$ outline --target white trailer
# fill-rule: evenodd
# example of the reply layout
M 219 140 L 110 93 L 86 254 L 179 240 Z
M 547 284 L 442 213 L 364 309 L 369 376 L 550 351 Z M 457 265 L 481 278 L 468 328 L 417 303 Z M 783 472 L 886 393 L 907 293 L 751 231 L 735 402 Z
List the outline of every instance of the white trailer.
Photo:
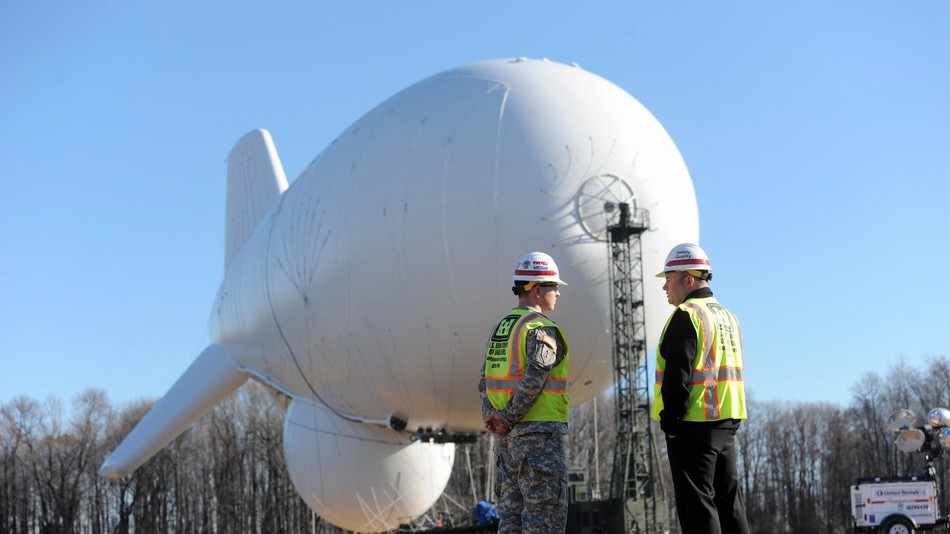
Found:
M 878 532 L 885 534 L 911 534 L 915 532 L 931 530 L 937 526 L 947 524 L 947 519 L 940 517 L 938 504 L 936 483 L 933 478 L 924 476 L 915 477 L 878 477 L 857 479 L 851 487 L 852 514 L 855 532 L 869 533 Z

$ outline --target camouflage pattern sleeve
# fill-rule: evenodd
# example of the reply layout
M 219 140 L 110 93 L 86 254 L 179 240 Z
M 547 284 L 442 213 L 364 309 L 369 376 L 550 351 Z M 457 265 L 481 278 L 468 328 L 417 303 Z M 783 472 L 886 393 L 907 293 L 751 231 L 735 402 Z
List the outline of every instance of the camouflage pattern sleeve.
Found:
M 478 384 L 478 389 L 481 402 L 481 409 L 483 422 L 487 419 L 490 414 L 496 411 L 488 398 L 486 389 L 485 368 L 486 367 L 482 366 L 481 373 L 481 377 Z

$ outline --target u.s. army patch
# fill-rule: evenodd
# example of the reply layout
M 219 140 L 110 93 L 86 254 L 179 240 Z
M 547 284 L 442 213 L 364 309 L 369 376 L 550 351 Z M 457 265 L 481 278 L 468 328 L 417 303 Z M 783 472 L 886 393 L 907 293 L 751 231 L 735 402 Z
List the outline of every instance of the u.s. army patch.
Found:
M 540 341 L 555 351 L 557 350 L 557 346 L 556 341 L 553 337 L 543 332 L 540 337 Z
M 553 366 L 557 358 L 557 344 L 554 337 L 543 332 L 539 332 L 538 339 L 541 343 L 540 348 L 540 364 L 547 367 Z

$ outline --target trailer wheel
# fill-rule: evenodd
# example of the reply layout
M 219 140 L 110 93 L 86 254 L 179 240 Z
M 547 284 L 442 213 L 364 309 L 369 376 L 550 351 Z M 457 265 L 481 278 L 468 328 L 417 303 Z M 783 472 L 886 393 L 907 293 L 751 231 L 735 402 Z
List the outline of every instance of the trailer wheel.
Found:
M 912 522 L 904 517 L 897 516 L 888 518 L 882 525 L 879 531 L 882 534 L 915 534 L 916 530 Z

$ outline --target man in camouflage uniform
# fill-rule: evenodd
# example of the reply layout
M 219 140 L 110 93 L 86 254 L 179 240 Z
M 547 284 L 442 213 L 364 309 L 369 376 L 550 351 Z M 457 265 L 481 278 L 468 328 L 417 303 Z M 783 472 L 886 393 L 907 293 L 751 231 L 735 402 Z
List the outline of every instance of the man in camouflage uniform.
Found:
M 567 393 L 568 346 L 562 330 L 542 313 L 553 310 L 559 297 L 559 286 L 567 284 L 560 280 L 557 267 L 552 258 L 544 253 L 534 252 L 522 257 L 515 269 L 513 291 L 518 298 L 518 305 L 493 328 L 479 385 L 482 404 L 482 414 L 486 429 L 499 436 L 496 446 L 498 472 L 495 489 L 500 520 L 498 533 L 564 533 L 567 519 L 567 477 L 566 436 L 570 399 Z

